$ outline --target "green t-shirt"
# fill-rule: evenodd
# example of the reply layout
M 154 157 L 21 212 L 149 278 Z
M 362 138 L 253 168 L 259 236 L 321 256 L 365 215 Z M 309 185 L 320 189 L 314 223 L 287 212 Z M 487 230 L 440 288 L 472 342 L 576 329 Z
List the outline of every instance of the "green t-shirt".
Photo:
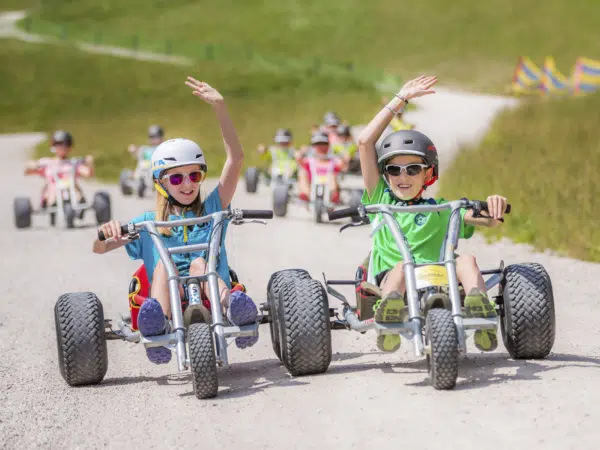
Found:
M 342 142 L 331 145 L 334 153 L 334 154 L 343 156 L 348 155 L 352 159 L 356 154 L 358 149 L 357 145 L 353 142 Z
M 427 263 L 439 261 L 440 254 L 450 217 L 451 210 L 445 210 L 440 212 L 426 213 L 393 213 L 405 236 L 416 263 Z M 376 275 L 392 268 L 403 259 L 399 249 L 394 240 L 392 234 L 387 226 L 383 226 L 373 238 L 372 259 L 372 273 Z M 395 205 L 397 203 L 392 196 L 390 191 L 384 180 L 380 179 L 378 184 L 370 199 L 365 189 L 361 202 L 366 205 L 381 204 Z M 470 238 L 474 232 L 474 226 L 464 224 L 464 216 L 467 210 L 461 209 L 461 226 L 459 236 L 466 239 Z M 439 204 L 448 203 L 444 199 L 429 199 L 433 203 Z M 378 213 L 369 215 L 372 222 L 382 214 Z

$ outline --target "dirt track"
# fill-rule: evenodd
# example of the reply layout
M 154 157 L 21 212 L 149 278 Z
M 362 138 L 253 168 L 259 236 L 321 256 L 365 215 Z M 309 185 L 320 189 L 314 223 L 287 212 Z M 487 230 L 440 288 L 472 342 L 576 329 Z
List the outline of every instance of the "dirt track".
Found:
M 512 361 L 502 346 L 492 354 L 480 354 L 469 341 L 470 355 L 462 361 L 457 389 L 449 392 L 434 391 L 427 383 L 426 362 L 412 357 L 412 347 L 405 342 L 398 354 L 377 353 L 374 336 L 340 331 L 333 333 L 334 358 L 327 374 L 294 379 L 289 377 L 271 351 L 268 329 L 263 325 L 260 343 L 245 352 L 230 346 L 231 368 L 219 371 L 221 391 L 215 400 L 198 401 L 193 394 L 189 373 L 177 373 L 175 362 L 166 367 L 149 364 L 141 347 L 121 342 L 109 342 L 109 369 L 104 382 L 95 387 L 71 388 L 59 377 L 52 306 L 61 292 L 93 290 L 103 302 L 106 316 L 114 318 L 127 309 L 127 285 L 137 265 L 121 251 L 101 256 L 90 253 L 95 230 L 90 212 L 85 227 L 70 231 L 49 228 L 47 217 L 36 217 L 32 230 L 16 231 L 13 224 L 12 199 L 23 193 L 37 199 L 42 180 L 26 179 L 19 172 L 28 151 L 40 137 L 23 135 L 2 138 L 2 207 L 0 244 L 3 251 L 0 315 L 0 448 L 123 448 L 141 445 L 145 448 L 339 448 L 400 448 L 409 444 L 423 448 L 500 448 L 589 449 L 598 447 L 600 343 L 597 311 L 600 307 L 595 283 L 600 277 L 600 266 L 534 252 L 506 241 L 488 246 L 479 236 L 461 243 L 461 253 L 474 252 L 483 267 L 494 267 L 502 257 L 506 263 L 534 261 L 543 263 L 552 276 L 557 307 L 557 338 L 553 353 L 545 361 Z M 306 211 L 294 206 L 289 218 L 270 221 L 269 226 L 253 225 L 229 228 L 228 241 L 230 260 L 257 303 L 264 301 L 269 274 L 281 268 L 304 267 L 317 279 L 323 271 L 331 278 L 351 277 L 369 247 L 366 229 L 349 230 L 340 236 L 337 225 L 313 225 Z M 447 133 L 466 141 L 479 136 L 502 100 L 441 92 L 421 102 L 425 109 L 409 117 L 436 140 L 445 164 L 457 143 Z M 110 185 L 114 216 L 125 220 L 152 206 L 151 200 L 125 199 Z M 269 208 L 267 189 L 255 197 L 245 194 L 241 183 L 233 205 L 246 208 Z M 88 197 L 100 186 L 90 183 L 85 186 Z

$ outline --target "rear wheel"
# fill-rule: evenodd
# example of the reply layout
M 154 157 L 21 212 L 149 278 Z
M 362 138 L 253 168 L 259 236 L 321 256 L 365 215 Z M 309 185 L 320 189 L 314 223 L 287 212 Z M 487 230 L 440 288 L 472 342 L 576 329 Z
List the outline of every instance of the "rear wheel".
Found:
M 510 355 L 516 359 L 536 359 L 545 358 L 550 352 L 553 346 L 555 338 L 555 309 L 552 284 L 548 273 L 542 265 L 534 263 L 509 265 L 504 270 L 503 295 L 503 302 L 501 327 L 504 344 Z
M 269 323 L 272 346 L 275 353 L 281 361 L 281 348 L 280 341 L 278 315 L 277 313 L 279 293 L 285 283 L 294 280 L 308 280 L 312 278 L 306 270 L 300 269 L 288 269 L 273 273 L 267 287 L 267 302 L 269 306 Z
M 67 293 L 59 297 L 54 309 L 57 340 L 58 356 L 60 372 L 65 381 L 71 386 L 96 384 L 101 382 L 107 372 L 108 364 L 108 355 L 104 327 L 104 317 L 102 304 L 95 294 L 88 292 Z
M 13 207 L 15 220 L 15 224 L 17 228 L 26 228 L 31 226 L 32 207 L 29 198 L 23 197 L 19 197 L 14 200 Z
M 328 368 L 332 358 L 331 330 L 328 299 L 327 294 L 319 281 L 310 279 L 299 280 L 288 281 L 280 290 L 277 309 L 281 346 L 281 359 L 292 376 L 311 375 L 325 372 Z
M 133 190 L 131 185 L 132 175 L 132 171 L 130 170 L 123 170 L 120 175 L 119 184 L 121 191 L 123 195 L 128 196 L 132 194 Z
M 249 167 L 245 173 L 246 191 L 249 193 L 256 193 L 258 185 L 259 177 L 259 170 L 255 167 Z

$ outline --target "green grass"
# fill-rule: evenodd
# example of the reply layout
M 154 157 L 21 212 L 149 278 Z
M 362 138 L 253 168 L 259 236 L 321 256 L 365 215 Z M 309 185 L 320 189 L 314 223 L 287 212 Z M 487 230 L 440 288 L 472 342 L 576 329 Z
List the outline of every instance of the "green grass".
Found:
M 261 142 L 270 142 L 275 129 L 284 125 L 293 129 L 298 143 L 307 142 L 311 125 L 320 121 L 324 110 L 336 109 L 353 123 L 366 121 L 377 107 L 378 95 L 370 88 L 350 80 L 308 76 L 304 73 L 274 74 L 241 65 L 232 66 L 218 62 L 205 62 L 195 67 L 181 67 L 108 56 L 87 54 L 70 47 L 45 44 L 28 44 L 11 40 L 2 40 L 0 55 L 4 68 L 0 73 L 0 132 L 47 131 L 62 128 L 72 130 L 75 140 L 75 154 L 92 154 L 96 157 L 99 178 L 114 180 L 122 167 L 134 164 L 125 149 L 129 143 L 145 143 L 148 124 L 158 123 L 164 126 L 168 137 L 183 136 L 195 139 L 206 151 L 211 175 L 218 174 L 222 166 L 224 154 L 219 127 L 211 107 L 193 95 L 184 83 L 188 74 L 208 82 L 223 93 L 246 152 L 248 165 L 256 161 L 256 145 Z M 39 155 L 49 154 L 46 144 L 39 147 Z
M 358 67 L 380 69 L 407 77 L 422 72 L 434 72 L 445 83 L 462 83 L 474 89 L 499 90 L 510 81 L 518 55 L 529 55 L 541 65 L 544 55 L 554 55 L 560 69 L 568 75 L 578 55 L 600 59 L 600 39 L 595 39 L 600 21 L 600 3 L 596 0 L 579 0 L 572 2 L 561 0 L 458 0 L 451 2 L 440 0 L 399 1 L 395 0 L 329 0 L 325 2 L 310 0 L 226 0 L 210 2 L 187 0 L 106 0 L 100 3 L 94 0 L 45 0 L 34 12 L 33 28 L 39 27 L 60 35 L 64 30 L 58 25 L 66 25 L 68 35 L 92 40 L 93 36 L 131 46 L 131 35 L 138 35 L 140 47 L 164 50 L 166 39 L 172 43 L 173 52 L 203 57 L 206 43 L 217 45 L 214 57 L 242 59 L 247 49 L 262 55 L 278 55 L 283 59 L 310 59 L 318 57 L 327 62 L 345 64 L 352 62 Z
M 503 233 L 518 242 L 530 243 L 539 249 L 551 248 L 567 255 L 586 260 L 600 261 L 600 211 L 597 207 L 600 191 L 598 176 L 600 172 L 600 93 L 583 98 L 574 98 L 551 101 L 533 101 L 514 111 L 507 111 L 497 120 L 489 134 L 477 148 L 466 149 L 460 153 L 442 180 L 441 190 L 446 198 L 471 198 L 484 199 L 490 194 L 505 195 L 514 208 L 501 229 L 490 231 L 489 236 L 498 236 Z

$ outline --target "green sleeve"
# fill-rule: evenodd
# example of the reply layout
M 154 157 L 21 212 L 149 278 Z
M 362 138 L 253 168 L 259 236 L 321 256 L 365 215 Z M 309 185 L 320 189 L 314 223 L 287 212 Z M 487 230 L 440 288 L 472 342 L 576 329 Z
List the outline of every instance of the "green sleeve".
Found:
M 370 205 L 382 203 L 382 199 L 387 186 L 382 178 L 380 178 L 378 183 L 374 191 L 370 197 L 369 197 L 368 193 L 366 189 L 363 191 L 363 195 L 361 201 L 365 205 Z

